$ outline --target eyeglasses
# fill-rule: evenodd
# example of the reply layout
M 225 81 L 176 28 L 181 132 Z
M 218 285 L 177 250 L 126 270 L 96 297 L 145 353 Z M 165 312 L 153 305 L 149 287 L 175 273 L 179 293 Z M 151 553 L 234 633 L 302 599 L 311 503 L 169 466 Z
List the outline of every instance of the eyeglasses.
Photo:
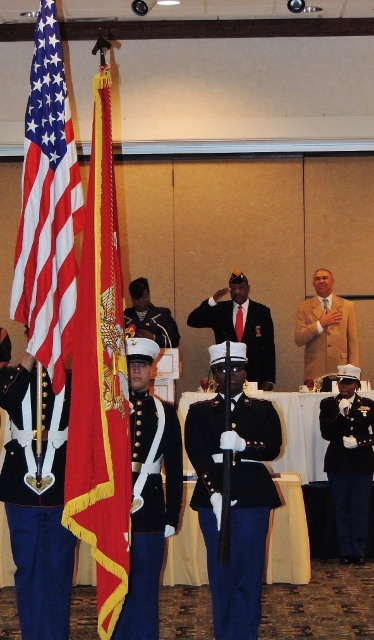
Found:
M 235 366 L 231 367 L 230 371 L 234 373 L 242 371 L 246 368 L 245 367 L 244 365 L 238 365 L 240 366 Z M 212 371 L 215 373 L 226 373 L 228 369 L 224 368 L 216 368 Z

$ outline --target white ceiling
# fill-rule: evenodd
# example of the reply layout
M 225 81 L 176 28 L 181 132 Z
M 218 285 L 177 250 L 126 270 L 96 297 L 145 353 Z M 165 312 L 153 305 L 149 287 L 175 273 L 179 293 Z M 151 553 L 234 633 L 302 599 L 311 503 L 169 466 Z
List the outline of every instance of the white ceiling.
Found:
M 274 18 L 297 19 L 304 18 L 312 19 L 335 18 L 374 18 L 374 0 L 322 0 L 318 1 L 306 0 L 306 4 L 321 6 L 324 11 L 313 14 L 292 14 L 287 9 L 287 0 L 181 0 L 179 5 L 168 7 L 156 5 L 146 17 L 140 18 L 133 14 L 130 7 L 132 0 L 57 0 L 61 19 L 69 20 L 71 19 L 152 20 L 232 19 L 270 19 Z M 20 12 L 38 10 L 39 0 L 0 0 L 0 23 L 13 22 L 23 22 L 31 20 L 20 17 Z

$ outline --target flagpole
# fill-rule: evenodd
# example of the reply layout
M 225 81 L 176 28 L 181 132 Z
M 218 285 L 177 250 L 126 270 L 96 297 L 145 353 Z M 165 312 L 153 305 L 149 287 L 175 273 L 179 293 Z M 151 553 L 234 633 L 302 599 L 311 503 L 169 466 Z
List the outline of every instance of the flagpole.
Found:
M 37 394 L 36 398 L 37 402 L 36 421 L 36 486 L 39 490 L 42 485 L 42 388 L 42 364 L 37 360 Z
M 221 528 L 220 526 L 218 557 L 218 562 L 224 564 L 229 564 L 231 555 L 230 550 L 230 522 L 231 500 L 231 470 L 233 458 L 233 451 L 229 449 L 223 451 L 223 476 L 222 499 Z M 230 341 L 226 341 L 225 374 L 225 410 L 224 414 L 225 422 L 225 431 L 231 430 L 231 370 L 230 347 Z

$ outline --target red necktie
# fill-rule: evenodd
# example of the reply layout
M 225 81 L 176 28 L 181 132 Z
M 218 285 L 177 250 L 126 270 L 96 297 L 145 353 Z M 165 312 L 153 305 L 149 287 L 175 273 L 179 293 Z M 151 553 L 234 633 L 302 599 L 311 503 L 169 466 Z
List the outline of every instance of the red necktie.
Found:
M 235 330 L 238 341 L 241 342 L 243 334 L 243 311 L 242 306 L 238 306 L 235 325 Z

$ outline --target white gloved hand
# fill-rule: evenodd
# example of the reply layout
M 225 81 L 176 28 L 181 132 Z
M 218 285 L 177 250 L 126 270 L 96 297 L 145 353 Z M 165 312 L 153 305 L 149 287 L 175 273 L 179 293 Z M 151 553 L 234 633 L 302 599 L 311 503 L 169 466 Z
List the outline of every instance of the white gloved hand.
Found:
M 343 440 L 344 447 L 351 449 L 353 448 L 357 448 L 358 446 L 358 444 L 356 438 L 353 436 L 348 436 L 350 437 L 345 436 L 344 435 Z
M 213 509 L 213 511 L 216 517 L 217 521 L 217 530 L 220 531 L 221 524 L 222 506 L 222 494 L 218 492 L 214 492 L 210 497 L 210 499 Z M 231 506 L 234 506 L 237 502 L 237 500 L 232 500 L 231 502 Z
M 167 538 L 173 536 L 175 533 L 175 527 L 171 526 L 173 525 L 165 525 L 164 533 L 164 537 Z
M 231 450 L 239 452 L 243 451 L 246 447 L 246 443 L 244 439 L 239 436 L 236 432 L 232 430 L 233 431 L 224 431 L 221 435 L 220 444 L 220 448 L 224 450 Z
M 222 494 L 217 492 L 215 492 L 210 496 L 210 500 L 213 508 L 213 511 L 216 517 L 217 521 L 217 529 L 219 532 L 221 524 L 222 506 Z
M 339 402 L 339 408 L 340 412 L 344 417 L 346 414 L 345 409 L 351 407 L 351 403 L 346 398 L 342 398 Z

